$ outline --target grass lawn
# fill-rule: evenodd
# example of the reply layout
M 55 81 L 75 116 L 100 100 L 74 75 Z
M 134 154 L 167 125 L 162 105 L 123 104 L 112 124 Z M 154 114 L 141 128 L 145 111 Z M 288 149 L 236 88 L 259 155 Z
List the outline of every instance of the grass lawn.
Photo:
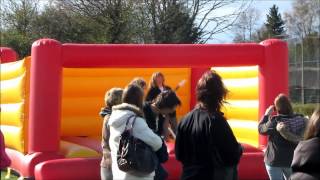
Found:
M 7 179 L 6 177 L 5 179 L 7 172 L 3 170 L 1 172 L 1 180 L 17 180 L 18 178 L 18 176 L 16 176 L 11 173 L 11 176 Z

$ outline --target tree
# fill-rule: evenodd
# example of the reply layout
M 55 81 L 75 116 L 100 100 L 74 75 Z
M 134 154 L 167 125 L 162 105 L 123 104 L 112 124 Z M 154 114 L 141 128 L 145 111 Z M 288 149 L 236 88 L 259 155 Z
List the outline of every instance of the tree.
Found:
M 194 43 L 204 43 L 213 38 L 215 34 L 223 32 L 230 28 L 238 16 L 250 2 L 243 0 L 240 3 L 236 0 L 226 0 L 222 1 L 212 0 L 128 0 L 97 0 L 93 1 L 89 0 L 56 0 L 61 4 L 68 7 L 74 11 L 91 18 L 96 21 L 104 27 L 106 31 L 106 37 L 110 36 L 110 43 L 122 42 L 149 43 L 177 43 L 181 42 Z M 233 6 L 237 6 L 232 12 L 219 15 L 218 11 L 224 7 Z M 167 33 L 164 33 L 164 28 Z
M 260 13 L 257 9 L 253 8 L 250 8 L 245 11 L 246 12 L 241 13 L 238 19 L 235 23 L 233 27 L 233 30 L 235 34 L 234 42 L 248 42 L 253 41 L 254 37 L 254 34 L 257 29 L 258 22 L 260 18 Z
M 292 40 L 294 41 L 288 41 L 289 45 L 289 62 L 293 62 L 290 68 L 290 94 L 292 94 L 291 98 L 294 100 L 303 102 L 319 102 L 319 76 L 320 68 L 319 70 L 320 48 L 319 50 L 320 42 L 320 4 L 319 0 L 297 0 L 293 2 L 292 7 L 293 7 L 292 11 L 285 13 L 285 18 L 286 26 L 288 34 L 288 39 Z
M 3 2 L 3 19 L 4 23 L 2 37 L 1 46 L 6 46 L 11 47 L 17 51 L 19 55 L 23 57 L 29 55 L 31 49 L 29 48 L 35 39 L 37 38 L 33 32 L 34 22 L 38 14 L 38 0 L 7 0 Z
M 244 12 L 251 3 L 251 1 L 239 0 L 226 0 L 222 1 L 216 0 L 184 0 L 185 3 L 190 13 L 190 15 L 198 30 L 201 35 L 199 43 L 205 43 L 209 40 L 213 39 L 215 35 L 226 31 L 233 27 L 234 24 L 243 11 Z M 222 10 L 226 8 L 227 9 L 232 9 L 229 13 Z
M 285 30 L 284 29 L 284 22 L 281 17 L 281 15 L 278 11 L 278 7 L 275 5 L 274 5 L 270 8 L 269 13 L 268 15 L 267 13 L 267 21 L 265 24 L 268 33 L 270 37 L 274 37 L 276 38 L 284 34 Z
M 134 0 L 94 0 L 96 1 L 90 0 L 56 0 L 60 5 L 72 11 L 90 19 L 91 19 L 100 25 L 104 29 L 105 35 L 105 42 L 110 43 L 128 43 L 133 42 L 133 36 L 135 29 L 132 23 L 134 18 L 136 17 L 133 10 L 134 4 L 133 5 Z
M 89 42 L 104 42 L 103 38 L 104 34 L 103 27 L 86 17 L 63 8 L 57 4 L 49 4 L 44 7 L 42 12 L 38 16 L 35 21 L 34 26 L 34 32 L 37 36 L 41 37 L 45 37 L 59 40 L 63 43 L 68 42 L 78 42 L 82 43 Z
M 141 13 L 146 15 L 145 19 L 150 28 L 152 37 L 151 42 L 154 43 L 195 43 L 199 41 L 201 34 L 196 26 L 187 9 L 185 5 L 179 1 L 175 0 L 162 1 L 148 0 L 144 0 L 144 10 L 147 9 L 147 13 Z
M 319 1 L 315 0 L 311 0 L 307 1 L 303 0 L 297 0 L 293 2 L 293 10 L 290 12 L 285 13 L 285 20 L 289 35 L 293 37 L 298 37 L 301 39 L 312 34 L 316 32 L 319 34 L 320 32 L 320 5 Z

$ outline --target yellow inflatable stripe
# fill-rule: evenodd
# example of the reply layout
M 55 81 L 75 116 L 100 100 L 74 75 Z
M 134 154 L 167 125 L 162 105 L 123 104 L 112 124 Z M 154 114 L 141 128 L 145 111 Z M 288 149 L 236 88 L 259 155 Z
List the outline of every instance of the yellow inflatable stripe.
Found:
M 227 104 L 224 104 L 224 106 L 222 109 L 227 119 L 248 119 L 257 121 L 259 119 L 258 114 L 258 101 L 256 100 L 249 100 L 235 101 L 229 100 Z
M 23 131 L 23 127 L 11 126 L 5 125 L 1 125 L 0 128 L 4 136 L 5 140 L 5 146 L 7 147 L 18 151 L 24 153 L 24 140 L 23 136 L 24 132 Z
M 258 123 L 259 122 L 245 119 L 228 119 L 228 122 L 231 127 L 236 128 L 242 128 L 246 129 L 255 130 L 258 134 Z
M 244 138 L 236 137 L 236 138 L 238 142 L 248 144 L 254 147 L 258 148 L 259 146 L 259 142 L 258 138 Z
M 23 121 L 24 107 L 24 103 L 18 103 L 16 104 L 1 104 L 1 109 L 0 116 L 1 120 L 0 124 L 3 125 L 7 125 L 20 127 L 23 126 Z
M 63 71 L 63 76 L 66 77 L 73 77 L 84 76 L 88 77 L 93 76 L 93 77 L 106 76 L 115 76 L 124 75 L 128 76 L 137 77 L 141 76 L 150 77 L 152 73 L 160 71 L 161 72 L 166 76 L 169 75 L 174 75 L 182 73 L 183 74 L 190 74 L 190 71 L 191 72 L 189 68 L 94 68 L 96 69 L 88 68 L 64 68 Z
M 19 103 L 24 101 L 24 95 L 25 91 L 24 86 L 25 85 L 24 80 L 25 74 L 22 75 L 14 79 L 1 81 L 0 84 L 1 82 L 1 104 Z
M 98 136 L 101 134 L 101 130 L 103 121 L 99 116 L 97 113 L 96 117 L 91 116 L 85 117 L 87 116 L 76 116 L 76 115 L 72 117 L 62 117 L 61 126 L 61 136 Z
M 224 79 L 223 81 L 227 89 L 229 90 L 228 99 L 242 99 L 253 100 L 258 99 L 258 78 L 256 78 L 258 77 L 254 78 L 234 79 Z
M 12 79 L 21 76 L 25 71 L 25 59 L 13 62 L 1 64 L 1 69 L 0 73 L 1 77 L 1 81 L 6 80 Z
M 59 153 L 63 155 L 67 158 L 82 158 L 97 157 L 101 157 L 101 155 L 97 152 L 87 147 L 82 146 L 77 144 L 65 141 L 60 141 L 60 148 Z
M 245 66 L 241 67 L 212 67 L 212 70 L 215 70 L 223 79 L 236 78 L 248 78 L 257 77 L 258 75 L 258 66 Z
M 245 120 L 232 119 L 228 120 L 228 122 L 231 127 L 233 131 L 233 132 L 237 138 L 238 139 L 247 140 L 243 142 L 257 146 L 258 144 L 258 136 L 259 138 L 258 129 L 258 123 L 257 121 Z

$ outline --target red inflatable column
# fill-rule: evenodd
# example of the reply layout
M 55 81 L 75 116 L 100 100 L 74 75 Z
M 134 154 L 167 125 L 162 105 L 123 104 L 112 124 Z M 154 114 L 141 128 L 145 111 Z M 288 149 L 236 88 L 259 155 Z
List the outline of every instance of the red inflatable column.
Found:
M 3 63 L 16 61 L 18 58 L 17 54 L 13 49 L 5 47 L 0 47 L 0 62 Z
M 205 72 L 209 70 L 209 68 L 191 68 L 191 87 L 190 94 L 191 92 L 190 97 L 191 97 L 190 104 L 190 109 L 191 111 L 194 107 L 197 101 L 196 98 L 196 86 L 198 82 L 198 81 Z
M 283 41 L 276 39 L 270 39 L 259 43 L 265 47 L 265 55 L 264 60 L 259 66 L 259 117 L 261 118 L 265 112 L 268 107 L 273 104 L 275 97 L 280 93 L 284 93 L 288 95 L 288 51 L 287 44 Z M 267 143 L 267 137 L 260 135 L 259 138 L 259 143 L 260 147 L 265 147 Z
M 62 78 L 61 51 L 62 47 L 59 41 L 48 39 L 41 39 L 33 43 L 32 48 L 31 66 L 30 85 L 30 104 L 29 127 L 29 144 L 28 151 L 29 153 L 38 152 L 57 152 L 59 147 L 60 129 L 61 94 Z

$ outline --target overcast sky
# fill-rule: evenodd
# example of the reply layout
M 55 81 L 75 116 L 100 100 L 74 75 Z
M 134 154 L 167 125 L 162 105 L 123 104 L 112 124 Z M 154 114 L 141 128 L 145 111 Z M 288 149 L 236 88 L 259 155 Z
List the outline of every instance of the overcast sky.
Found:
M 279 10 L 283 18 L 283 16 L 284 12 L 288 12 L 292 10 L 292 4 L 294 0 L 254 0 L 250 6 L 259 10 L 261 14 L 260 22 L 258 22 L 262 25 L 266 20 L 266 14 L 268 14 L 270 7 L 274 4 L 279 7 Z M 234 36 L 232 32 L 231 31 L 227 31 L 229 32 L 226 32 L 216 35 L 214 40 L 211 40 L 207 43 L 231 43 L 233 39 Z M 231 9 L 225 9 L 220 12 L 225 12 L 229 11 L 229 13 Z

